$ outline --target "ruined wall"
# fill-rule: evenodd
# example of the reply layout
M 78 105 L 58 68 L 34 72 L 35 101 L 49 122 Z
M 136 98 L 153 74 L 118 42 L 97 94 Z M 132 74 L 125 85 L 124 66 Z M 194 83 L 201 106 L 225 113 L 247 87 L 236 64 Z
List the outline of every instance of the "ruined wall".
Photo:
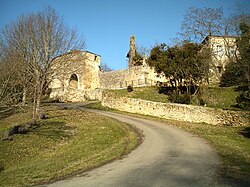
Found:
M 50 95 L 51 98 L 59 98 L 63 101 L 83 101 L 90 96 L 86 95 L 86 93 L 96 89 L 100 88 L 99 70 L 100 62 L 100 56 L 90 52 L 86 51 L 73 51 L 66 54 L 60 56 L 54 59 L 53 64 L 54 73 L 50 87 L 52 91 Z
M 194 122 L 201 123 L 202 122 L 215 125 L 250 125 L 249 116 L 250 118 L 250 113 L 239 112 L 220 110 L 222 109 L 216 109 L 205 107 L 189 105 L 178 104 L 168 103 L 162 103 L 149 101 L 138 99 L 122 97 L 119 97 L 114 94 L 105 92 L 103 95 L 102 104 L 103 106 L 133 113 L 148 115 L 169 119 L 183 121 Z
M 155 85 L 159 82 L 168 82 L 168 78 L 167 80 L 163 75 L 160 76 L 155 73 L 153 69 L 147 66 L 136 66 L 126 69 L 118 70 L 107 72 L 100 72 L 100 87 L 103 89 L 122 89 L 127 88 L 128 84 L 129 85 L 136 87 L 145 86 L 150 86 Z

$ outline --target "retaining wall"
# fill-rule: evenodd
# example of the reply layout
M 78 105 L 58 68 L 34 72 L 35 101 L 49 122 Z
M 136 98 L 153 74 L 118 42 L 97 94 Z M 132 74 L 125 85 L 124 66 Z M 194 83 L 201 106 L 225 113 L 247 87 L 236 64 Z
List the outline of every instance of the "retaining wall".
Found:
M 250 125 L 250 113 L 248 112 L 229 111 L 225 110 L 206 107 L 179 104 L 167 103 L 162 103 L 149 101 L 138 99 L 122 97 L 119 97 L 112 93 L 103 92 L 102 104 L 103 106 L 112 108 L 133 113 L 148 115 L 159 117 L 167 119 L 200 123 L 202 122 L 214 125 L 226 125 L 243 126 Z

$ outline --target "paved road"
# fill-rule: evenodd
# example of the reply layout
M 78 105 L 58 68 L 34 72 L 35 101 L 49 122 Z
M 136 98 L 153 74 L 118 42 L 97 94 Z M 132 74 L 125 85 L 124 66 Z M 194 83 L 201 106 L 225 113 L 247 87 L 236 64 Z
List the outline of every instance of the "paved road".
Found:
M 50 187 L 81 187 L 79 186 L 88 187 L 142 187 L 191 186 L 222 186 L 217 183 L 216 175 L 219 163 L 217 156 L 208 144 L 203 140 L 178 128 L 162 123 L 128 116 L 109 112 L 99 111 L 94 111 L 96 112 L 133 125 L 142 130 L 145 136 L 144 141 L 139 147 L 124 158 L 113 162 L 101 167 L 72 178 L 60 181 L 47 185 Z

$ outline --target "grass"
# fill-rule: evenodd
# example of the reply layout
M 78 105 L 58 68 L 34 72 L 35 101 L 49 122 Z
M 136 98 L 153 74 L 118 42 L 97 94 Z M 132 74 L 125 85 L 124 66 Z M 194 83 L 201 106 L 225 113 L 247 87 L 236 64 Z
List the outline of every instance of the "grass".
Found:
M 218 154 L 222 163 L 222 165 L 220 173 L 220 177 L 225 181 L 232 185 L 232 184 L 240 186 L 249 186 L 250 184 L 250 141 L 249 137 L 250 133 L 250 127 L 243 127 L 221 126 L 215 126 L 203 123 L 195 123 L 179 122 L 166 120 L 167 123 L 172 124 L 181 128 L 187 131 L 197 135 L 209 141 L 214 148 Z
M 100 102 L 98 103 L 93 103 L 85 107 L 91 108 L 114 111 L 120 113 L 124 113 L 131 116 L 147 118 L 153 120 L 164 122 L 167 124 L 173 125 L 178 127 L 193 134 L 197 135 L 207 140 L 210 144 L 216 151 L 219 156 L 222 163 L 221 168 L 219 175 L 222 180 L 226 183 L 229 183 L 230 186 L 250 186 L 250 127 L 221 126 L 216 126 L 208 124 L 202 123 L 194 123 L 169 120 L 164 119 L 155 117 L 129 113 L 107 108 L 103 107 Z
M 84 111 L 64 109 L 59 109 L 54 106 L 48 106 L 43 108 L 50 118 L 40 121 L 40 126 L 34 128 L 27 134 L 15 134 L 12 141 L 0 141 L 0 186 L 27 186 L 41 183 L 45 183 L 52 180 L 56 180 L 66 176 L 80 172 L 86 171 L 90 169 L 101 165 L 115 159 L 119 158 L 123 155 L 128 153 L 137 146 L 138 140 L 138 134 L 127 125 L 110 118 Z M 13 114 L 0 120 L 0 137 L 4 134 L 5 130 L 14 124 L 27 122 L 31 118 L 31 113 L 29 110 Z
M 235 91 L 236 87 L 232 86 L 233 87 L 220 87 L 216 85 L 212 86 L 206 87 L 204 89 L 204 93 L 203 98 L 207 104 L 208 107 L 218 108 L 227 109 L 236 109 L 232 106 L 236 104 L 236 98 L 241 92 L 239 91 Z
M 134 91 L 130 92 L 127 91 L 127 89 L 117 90 L 109 90 L 109 92 L 111 92 L 121 97 L 140 98 L 138 99 L 148 100 L 156 102 L 168 102 L 168 96 L 163 94 L 159 94 L 158 91 L 158 87 L 154 86 L 150 87 L 142 87 L 134 88 Z
M 203 89 L 203 94 L 202 98 L 205 102 L 208 107 L 218 108 L 225 109 L 232 109 L 234 110 L 237 109 L 232 106 L 236 104 L 236 97 L 242 92 L 238 91 L 234 91 L 236 87 L 220 87 L 217 85 L 208 85 L 210 86 L 205 86 Z M 167 95 L 158 93 L 158 87 L 152 86 L 154 87 L 144 87 L 134 88 L 134 91 L 130 92 L 129 93 L 126 89 L 120 90 L 109 90 L 109 92 L 111 92 L 115 94 L 120 97 L 124 97 L 135 98 L 152 101 L 156 102 L 160 102 L 164 103 L 169 102 L 168 97 Z

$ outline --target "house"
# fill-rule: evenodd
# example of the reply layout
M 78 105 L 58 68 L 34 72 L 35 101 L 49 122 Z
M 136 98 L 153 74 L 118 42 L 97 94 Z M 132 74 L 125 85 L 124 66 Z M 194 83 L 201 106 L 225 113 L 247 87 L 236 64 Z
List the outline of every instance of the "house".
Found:
M 236 39 L 238 38 L 235 36 L 223 36 L 213 35 L 209 35 L 204 39 L 202 43 L 211 49 L 211 56 L 212 62 L 210 65 L 210 74 L 209 83 L 217 83 L 219 82 L 223 72 L 225 71 L 225 67 L 228 63 L 230 61 L 235 59 L 237 53 Z

